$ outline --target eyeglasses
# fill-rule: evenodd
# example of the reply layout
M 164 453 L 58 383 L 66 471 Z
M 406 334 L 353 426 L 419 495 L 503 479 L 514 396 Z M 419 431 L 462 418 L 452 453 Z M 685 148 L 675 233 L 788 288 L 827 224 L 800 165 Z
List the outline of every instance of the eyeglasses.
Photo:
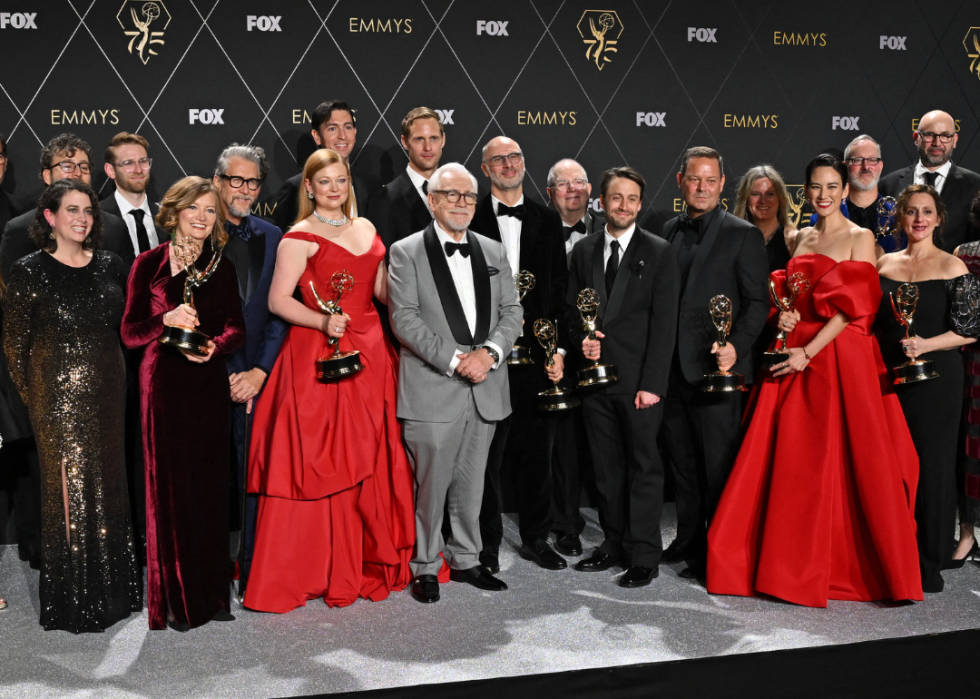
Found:
M 883 159 L 879 157 L 862 158 L 858 157 L 852 157 L 847 160 L 848 165 L 861 166 L 865 164 L 872 166 L 878 165 Z
M 570 189 L 582 189 L 586 188 L 588 184 L 588 180 L 584 178 L 576 178 L 572 180 L 565 180 L 563 179 L 555 181 L 554 186 L 557 190 L 564 192 Z
M 472 192 L 463 193 L 455 190 L 430 190 L 431 193 L 440 194 L 444 196 L 449 203 L 458 203 L 462 197 L 467 205 L 474 205 L 477 201 L 478 197 L 478 193 Z
M 264 180 L 255 178 L 247 179 L 237 176 L 218 175 L 220 178 L 227 181 L 235 189 L 241 188 L 243 184 L 247 184 L 248 189 L 252 191 L 258 190 L 261 186 Z
M 83 174 L 89 174 L 91 171 L 91 167 L 88 162 L 82 163 L 77 163 L 68 160 L 53 164 L 46 169 L 51 170 L 59 166 L 63 173 L 70 175 L 74 173 L 76 168 Z
M 152 158 L 147 157 L 136 160 L 127 160 L 116 163 L 114 166 L 126 171 L 130 171 L 136 169 L 137 165 L 141 169 L 149 170 L 152 166 Z
M 951 142 L 955 135 L 951 133 L 936 133 L 919 131 L 918 133 L 921 138 L 926 141 L 933 141 L 937 139 L 943 144 L 947 144 Z
M 501 167 L 507 162 L 517 165 L 523 158 L 523 152 L 514 152 L 509 154 L 500 156 L 493 156 L 487 159 L 486 162 L 495 167 Z

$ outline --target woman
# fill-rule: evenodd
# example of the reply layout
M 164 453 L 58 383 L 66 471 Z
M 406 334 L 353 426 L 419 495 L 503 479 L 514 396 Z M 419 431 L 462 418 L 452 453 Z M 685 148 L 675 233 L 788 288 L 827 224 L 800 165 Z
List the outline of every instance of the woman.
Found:
M 874 327 L 886 366 L 894 367 L 916 357 L 933 362 L 939 378 L 905 384 L 895 388 L 920 460 L 915 513 L 922 585 L 925 592 L 941 592 L 945 584 L 940 571 L 952 556 L 955 524 L 955 475 L 964 378 L 963 363 L 959 353 L 946 351 L 974 343 L 980 332 L 980 280 L 970 274 L 964 262 L 938 247 L 947 211 L 937 191 L 928 185 L 914 185 L 906 188 L 898 198 L 894 220 L 908 241 L 907 249 L 885 255 L 877 261 L 883 295 Z M 892 299 L 898 300 L 900 287 L 907 282 L 916 285 L 919 295 L 913 319 L 916 336 L 905 340 L 906 330 L 894 317 Z
M 742 595 L 768 594 L 801 605 L 825 607 L 828 600 L 922 600 L 913 514 L 918 461 L 895 393 L 881 394 L 887 375 L 870 328 L 881 297 L 875 266 L 874 236 L 868 230 L 855 227 L 840 213 L 840 201 L 846 194 L 846 169 L 836 157 L 821 154 L 806 167 L 807 197 L 818 215 L 817 226 L 801 230 L 785 274 L 773 273 L 780 291 L 785 291 L 785 275 L 804 274 L 811 284 L 808 291 L 796 299 L 796 312 L 780 314 L 780 326 L 789 329 L 799 320 L 788 340 L 790 357 L 756 388 L 747 432 L 709 532 L 708 589 L 712 593 Z
M 95 193 L 82 182 L 67 178 L 50 186 L 41 197 L 30 234 L 39 250 L 13 264 L 5 301 L 4 347 L 12 379 L 28 408 L 40 455 L 42 516 L 40 593 L 41 623 L 45 629 L 61 629 L 73 632 L 100 631 L 142 609 L 142 583 L 132 538 L 124 456 L 125 366 L 117 332 L 124 305 L 125 266 L 116 254 L 98 250 L 102 237 L 102 216 Z
M 229 557 L 230 422 L 228 377 L 224 357 L 244 343 L 245 331 L 236 273 L 230 260 L 220 260 L 211 277 L 193 291 L 194 307 L 184 303 L 185 257 L 196 260 L 195 269 L 202 272 L 226 241 L 223 204 L 213 183 L 200 177 L 187 177 L 176 182 L 164 196 L 155 222 L 170 235 L 171 241 L 141 254 L 132 267 L 122 328 L 123 342 L 130 348 L 145 347 L 140 376 L 146 482 L 148 603 L 150 629 L 164 629 L 168 622 L 179 631 L 195 627 L 212 620 L 230 620 L 229 595 L 231 568 Z M 166 326 L 193 327 L 210 337 L 204 357 L 158 342 Z
M 292 325 L 256 410 L 252 431 L 248 491 L 260 494 L 254 556 L 244 605 L 255 610 L 284 613 L 320 596 L 329 606 L 347 606 L 360 597 L 378 601 L 410 583 L 409 561 L 414 543 L 413 477 L 401 441 L 401 430 L 396 418 L 396 356 L 383 331 L 372 299 L 386 303 L 387 283 L 383 244 L 369 220 L 350 217 L 351 178 L 347 163 L 333 150 L 317 150 L 305 163 L 299 221 L 281 240 L 270 295 L 270 309 Z M 338 338 L 338 351 L 359 350 L 363 371 L 327 385 L 316 381 L 315 360 L 329 353 L 327 339 Z M 330 277 L 343 270 L 354 275 L 354 288 L 340 299 L 344 314 L 325 315 L 317 309 L 312 288 L 323 298 L 335 299 Z M 292 297 L 298 285 L 303 303 Z
M 734 214 L 750 222 L 760 229 L 765 239 L 770 272 L 784 269 L 791 256 L 790 247 L 798 232 L 789 221 L 788 213 L 791 207 L 791 200 L 784 182 L 778 172 L 770 165 L 761 165 L 749 169 L 743 176 L 738 187 Z

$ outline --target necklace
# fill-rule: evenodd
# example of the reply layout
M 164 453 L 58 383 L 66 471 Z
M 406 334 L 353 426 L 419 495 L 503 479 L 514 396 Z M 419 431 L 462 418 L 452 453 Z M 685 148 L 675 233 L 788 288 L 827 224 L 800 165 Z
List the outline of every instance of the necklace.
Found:
M 314 209 L 313 214 L 320 222 L 328 224 L 335 227 L 339 227 L 343 225 L 348 222 L 348 218 L 345 214 L 342 219 L 339 220 L 329 219 L 321 215 Z

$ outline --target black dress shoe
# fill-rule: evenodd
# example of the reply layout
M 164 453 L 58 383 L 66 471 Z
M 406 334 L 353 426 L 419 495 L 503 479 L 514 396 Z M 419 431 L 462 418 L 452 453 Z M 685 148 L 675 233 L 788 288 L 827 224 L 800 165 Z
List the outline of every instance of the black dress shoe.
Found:
M 173 620 L 168 620 L 167 623 L 168 627 L 178 632 L 185 633 L 189 631 L 191 627 L 188 622 L 179 623 Z
M 496 574 L 500 572 L 498 553 L 493 551 L 484 551 L 480 553 L 479 558 L 481 564 L 490 574 Z
M 663 553 L 661 557 L 661 562 L 670 564 L 677 563 L 685 560 L 692 553 L 692 548 L 690 540 L 682 541 L 676 538 L 667 548 Z
M 584 572 L 593 572 L 604 571 L 616 565 L 620 565 L 620 557 L 615 555 L 598 550 L 596 550 L 593 554 L 588 557 L 577 562 L 574 567 L 576 570 Z
M 619 581 L 620 586 L 626 588 L 635 588 L 647 585 L 659 575 L 659 569 L 636 565 L 631 565 L 626 571 Z
M 502 581 L 494 577 L 481 565 L 462 570 L 450 569 L 450 579 L 455 582 L 466 583 L 474 586 L 480 589 L 491 591 L 500 591 L 508 589 L 506 584 Z
M 535 562 L 540 567 L 550 570 L 558 570 L 567 568 L 567 562 L 552 549 L 546 540 L 542 539 L 538 539 L 529 544 L 523 544 L 520 550 L 520 556 L 525 559 Z
M 969 559 L 977 554 L 980 546 L 975 538 L 974 543 L 965 556 L 961 559 L 950 558 L 946 564 L 942 566 L 942 570 L 958 569 L 962 568 Z M 958 545 L 958 541 L 955 543 Z
M 554 548 L 559 552 L 565 555 L 573 556 L 577 556 L 581 555 L 583 551 L 581 541 L 579 536 L 571 532 L 556 533 Z
M 678 573 L 678 577 L 686 579 L 694 579 L 698 580 L 706 578 L 706 568 L 700 565 L 691 565 L 686 567 Z
M 237 618 L 227 610 L 221 609 L 212 617 L 211 621 L 220 622 L 233 621 Z
M 413 581 L 411 587 L 411 593 L 414 599 L 423 603 L 432 603 L 437 602 L 440 598 L 440 594 L 438 580 L 436 575 L 428 574 L 424 574 L 416 577 Z

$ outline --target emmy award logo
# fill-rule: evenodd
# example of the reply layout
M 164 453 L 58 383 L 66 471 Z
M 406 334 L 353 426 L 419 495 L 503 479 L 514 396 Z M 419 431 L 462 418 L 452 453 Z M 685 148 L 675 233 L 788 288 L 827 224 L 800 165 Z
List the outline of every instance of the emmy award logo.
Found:
M 883 196 L 879 198 L 876 208 L 875 229 L 875 236 L 877 240 L 889 234 L 893 221 L 896 204 L 896 199 L 889 196 Z
M 795 196 L 791 197 L 789 219 L 793 226 L 798 229 L 804 226 L 803 221 L 804 213 L 804 209 L 807 204 L 805 186 L 787 185 L 787 189 L 798 187 L 795 193 Z
M 913 316 L 915 312 L 919 296 L 919 290 L 916 284 L 904 283 L 898 288 L 897 295 L 889 293 L 892 308 L 895 319 L 905 327 L 905 340 L 916 337 L 916 333 L 913 324 Z M 933 379 L 939 377 L 932 360 L 913 359 L 892 369 L 895 385 Z
M 319 381 L 326 382 L 351 376 L 359 372 L 364 368 L 360 360 L 358 350 L 343 352 L 337 352 L 338 339 L 331 336 L 328 342 L 329 354 L 316 360 L 316 376 Z M 333 274 L 331 278 L 331 287 L 337 295 L 333 301 L 324 301 L 316 290 L 313 281 L 308 282 L 316 304 L 321 312 L 327 315 L 342 314 L 340 301 L 343 294 L 348 294 L 352 291 L 354 284 L 354 277 L 344 269 Z
M 709 303 L 709 310 L 712 321 L 717 331 L 717 341 L 719 348 L 726 346 L 727 342 L 727 337 L 731 329 L 732 319 L 732 308 L 730 299 L 723 295 L 719 295 L 712 298 Z M 704 392 L 721 392 L 746 391 L 743 375 L 728 371 L 718 371 L 705 376 Z
M 586 59 L 594 63 L 600 71 L 612 60 L 607 54 L 618 52 L 617 43 L 625 27 L 614 10 L 586 10 L 580 18 L 577 28 L 584 42 L 588 47 L 586 53 Z M 585 25 L 592 38 L 586 38 Z M 607 38 L 612 33 L 613 38 Z
M 507 358 L 506 363 L 510 365 L 514 365 L 535 364 L 531 352 L 531 348 L 521 345 L 519 338 L 513 346 L 511 352 Z M 514 276 L 519 295 L 519 299 L 522 303 L 528 291 L 534 288 L 536 281 L 534 275 L 530 272 L 525 270 L 521 270 Z M 521 332 L 519 337 L 523 337 L 523 326 Z
M 588 333 L 588 339 L 593 342 L 597 339 L 595 334 L 600 302 L 599 296 L 595 289 L 586 288 L 579 293 L 576 304 L 583 322 L 583 327 Z M 615 365 L 602 365 L 597 358 L 591 366 L 582 369 L 577 372 L 579 379 L 577 386 L 581 388 L 610 384 L 619 381 Z
M 795 273 L 786 280 L 788 296 L 780 298 L 775 283 L 770 279 L 769 284 L 770 294 L 774 304 L 782 311 L 790 312 L 797 297 L 806 292 L 810 285 L 809 280 L 801 273 Z M 767 365 L 771 367 L 788 360 L 790 355 L 785 350 L 788 332 L 781 329 L 777 335 L 772 349 L 765 352 L 764 357 Z
M 219 249 L 215 251 L 209 264 L 203 272 L 196 270 L 195 262 L 200 251 L 199 243 L 188 238 L 180 239 L 175 235 L 172 244 L 175 256 L 182 264 L 187 276 L 184 286 L 183 298 L 186 305 L 196 309 L 193 297 L 193 290 L 203 285 L 215 271 L 221 259 L 223 250 Z M 199 356 L 207 356 L 209 337 L 191 327 L 183 326 L 167 326 L 158 341 L 162 344 L 173 346 Z
M 135 53 L 145 65 L 151 56 L 159 55 L 152 46 L 164 44 L 164 31 L 169 24 L 171 17 L 164 4 L 158 0 L 145 1 L 141 0 L 126 0 L 117 14 L 117 20 L 130 40 L 127 49 L 130 54 Z M 134 29 L 128 29 L 124 21 L 124 17 L 130 19 Z M 159 31 L 150 31 L 151 24 L 159 28 Z
M 970 72 L 980 78 L 980 27 L 970 27 L 963 41 L 968 57 L 972 59 L 969 68 Z
M 580 402 L 574 395 L 572 391 L 561 388 L 557 381 L 552 381 L 554 385 L 550 388 L 538 393 L 538 409 L 544 411 L 559 411 L 571 409 L 579 406 Z M 534 322 L 533 328 L 535 336 L 545 352 L 546 360 L 546 366 L 550 369 L 554 364 L 554 355 L 557 350 L 557 321 L 553 322 L 549 319 L 539 319 Z

